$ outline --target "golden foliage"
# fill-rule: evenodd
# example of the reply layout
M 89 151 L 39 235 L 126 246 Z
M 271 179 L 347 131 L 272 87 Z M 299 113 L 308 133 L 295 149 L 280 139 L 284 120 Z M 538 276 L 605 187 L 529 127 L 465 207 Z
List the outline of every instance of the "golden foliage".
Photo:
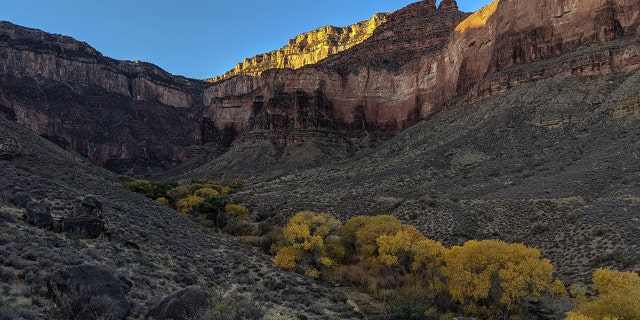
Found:
M 161 198 L 156 199 L 156 201 L 170 208 L 171 208 L 171 204 L 169 203 L 168 199 L 164 197 L 159 197 Z
M 287 269 L 292 269 L 299 265 L 309 276 L 319 277 L 320 273 L 319 269 L 338 266 L 344 254 L 344 250 L 341 246 L 341 242 L 338 235 L 342 224 L 336 219 L 327 213 L 317 214 L 312 212 L 304 211 L 298 213 L 291 218 L 289 222 L 282 230 L 282 235 L 284 242 L 280 248 L 276 248 L 277 256 L 283 256 L 275 261 L 279 265 L 283 264 L 287 265 Z
M 631 272 L 622 272 L 605 269 L 600 269 L 594 272 L 592 279 L 595 288 L 599 294 L 595 299 L 582 301 L 574 311 L 570 312 L 567 319 L 576 320 L 598 320 L 602 319 L 613 320 L 623 320 L 640 319 L 640 277 L 637 273 Z
M 297 260 L 299 260 L 301 256 L 301 252 L 299 249 L 292 247 L 285 247 L 280 249 L 275 257 L 275 264 L 284 269 L 290 270 L 294 269 L 297 265 Z
M 177 205 L 178 210 L 183 214 L 189 214 L 193 213 L 196 207 L 200 204 L 204 202 L 206 200 L 202 197 L 196 196 L 189 196 L 185 198 L 178 201 L 176 205 Z
M 249 210 L 245 206 L 234 204 L 229 204 L 225 206 L 225 211 L 227 215 L 229 218 L 236 217 L 246 216 L 249 214 Z
M 442 269 L 448 284 L 449 292 L 454 300 L 464 304 L 490 299 L 490 303 L 498 305 L 508 310 L 515 309 L 518 304 L 528 298 L 537 298 L 549 293 L 556 294 L 564 294 L 564 285 L 558 280 L 554 281 L 552 273 L 553 267 L 548 259 L 541 259 L 539 250 L 527 247 L 522 244 L 508 244 L 498 240 L 472 241 L 465 242 L 462 247 L 458 246 L 453 247 L 445 253 L 444 258 L 446 266 Z
M 171 189 L 166 192 L 167 196 L 168 196 L 176 202 L 189 196 L 191 193 L 189 189 L 183 186 L 178 186 Z
M 212 188 L 208 187 L 204 187 L 199 189 L 194 192 L 194 195 L 197 196 L 205 198 L 212 198 L 217 196 L 221 193 L 217 191 Z

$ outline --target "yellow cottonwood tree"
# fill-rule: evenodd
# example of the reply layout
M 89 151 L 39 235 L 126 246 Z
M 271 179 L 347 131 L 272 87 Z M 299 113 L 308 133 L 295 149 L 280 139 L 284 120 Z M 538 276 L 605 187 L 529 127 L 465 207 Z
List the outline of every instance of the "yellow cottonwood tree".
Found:
M 178 201 L 176 205 L 177 205 L 178 210 L 183 214 L 188 214 L 193 213 L 196 207 L 200 204 L 204 202 L 206 200 L 202 197 L 196 196 L 189 196 L 185 198 Z
M 197 190 L 194 193 L 195 196 L 199 196 L 205 198 L 210 198 L 218 196 L 220 193 L 212 188 L 208 187 L 204 187 Z
M 285 244 L 280 248 L 276 248 L 277 253 L 275 259 L 277 265 L 287 269 L 293 269 L 298 267 L 308 275 L 316 278 L 320 276 L 320 270 L 330 267 L 337 266 L 341 261 L 344 253 L 344 249 L 336 248 L 336 244 L 340 244 L 339 235 L 341 224 L 338 220 L 326 213 L 318 214 L 312 212 L 304 211 L 298 213 L 291 218 L 289 222 L 282 230 L 282 234 Z M 334 240 L 337 236 L 338 240 Z
M 605 269 L 600 269 L 594 272 L 592 279 L 594 285 L 594 289 L 598 291 L 598 296 L 592 300 L 583 300 L 574 311 L 570 312 L 567 319 L 572 320 L 623 320 L 640 319 L 640 277 L 637 273 L 631 272 L 622 272 Z
M 508 244 L 498 240 L 472 241 L 467 242 L 462 246 L 454 246 L 444 254 L 445 265 L 443 272 L 447 280 L 449 292 L 454 300 L 467 305 L 483 305 L 488 308 L 495 306 L 500 307 L 499 311 L 506 319 L 510 311 L 515 311 L 519 303 L 528 298 L 536 298 L 548 294 L 565 294 L 564 285 L 558 280 L 554 280 L 552 272 L 553 268 L 549 260 L 540 258 L 539 250 L 527 247 L 522 244 Z

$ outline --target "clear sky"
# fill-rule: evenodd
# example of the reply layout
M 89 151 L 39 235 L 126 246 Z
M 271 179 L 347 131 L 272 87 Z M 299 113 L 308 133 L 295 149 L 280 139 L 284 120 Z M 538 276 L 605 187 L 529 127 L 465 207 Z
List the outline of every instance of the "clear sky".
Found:
M 88 43 L 105 55 L 116 59 L 145 61 L 153 63 L 174 74 L 200 79 L 219 75 L 230 69 L 245 58 L 280 48 L 296 35 L 326 25 L 344 26 L 370 18 L 375 13 L 397 10 L 416 0 L 324 0 L 320 1 L 298 0 L 0 0 L 0 19 L 20 25 L 69 36 Z M 461 11 L 472 12 L 487 4 L 491 0 L 457 0 Z

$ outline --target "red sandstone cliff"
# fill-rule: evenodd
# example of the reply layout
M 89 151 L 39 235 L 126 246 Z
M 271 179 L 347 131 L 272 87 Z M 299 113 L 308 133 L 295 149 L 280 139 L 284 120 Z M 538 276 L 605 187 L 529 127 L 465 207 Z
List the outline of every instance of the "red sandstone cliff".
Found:
M 369 39 L 349 50 L 328 58 L 315 65 L 296 70 L 275 70 L 258 77 L 243 76 L 211 86 L 205 90 L 204 100 L 217 128 L 233 122 L 240 131 L 246 130 L 253 114 L 252 108 L 278 95 L 300 92 L 323 97 L 323 117 L 329 121 L 333 129 L 401 130 L 415 123 L 419 118 L 438 112 L 458 96 L 466 97 L 466 101 L 491 95 L 519 83 L 541 78 L 577 74 L 607 73 L 638 68 L 638 19 L 640 3 L 626 0 L 508 0 L 496 1 L 470 16 L 458 12 L 455 1 L 443 1 L 437 10 L 434 0 L 418 2 L 390 15 Z M 291 103 L 292 110 L 267 110 L 261 120 L 266 122 L 264 128 L 283 129 L 282 125 L 273 127 L 272 123 L 282 123 L 294 128 L 305 126 L 294 116 L 299 108 Z M 565 55 L 588 46 L 594 47 L 568 61 L 538 70 L 533 74 L 513 68 Z M 615 47 L 599 46 L 615 40 L 623 41 Z

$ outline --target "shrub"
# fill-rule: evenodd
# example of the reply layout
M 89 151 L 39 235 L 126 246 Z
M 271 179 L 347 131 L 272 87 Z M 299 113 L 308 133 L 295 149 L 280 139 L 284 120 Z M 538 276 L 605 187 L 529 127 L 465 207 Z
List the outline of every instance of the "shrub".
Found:
M 298 213 L 291 218 L 289 222 L 282 230 L 282 242 L 279 247 L 273 248 L 276 253 L 276 264 L 286 269 L 293 269 L 298 268 L 299 271 L 315 278 L 319 277 L 322 270 L 328 270 L 339 265 L 342 260 L 344 250 L 340 250 L 340 241 L 339 234 L 341 226 L 340 222 L 336 219 L 328 214 L 318 214 L 303 211 Z

